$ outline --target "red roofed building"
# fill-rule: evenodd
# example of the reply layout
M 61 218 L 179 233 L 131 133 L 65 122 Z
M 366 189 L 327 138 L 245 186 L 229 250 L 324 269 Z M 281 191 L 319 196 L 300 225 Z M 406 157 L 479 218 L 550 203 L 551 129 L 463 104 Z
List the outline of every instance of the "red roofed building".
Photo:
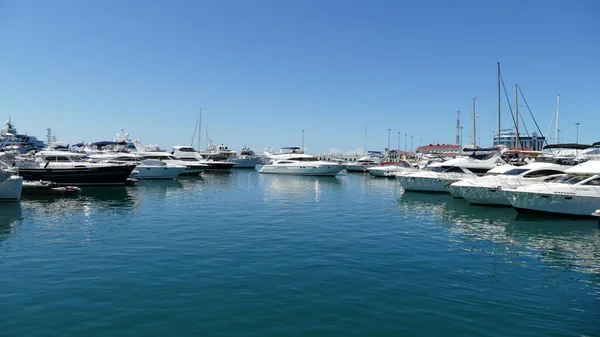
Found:
M 419 146 L 416 150 L 417 153 L 437 154 L 444 155 L 459 155 L 461 152 L 461 145 L 455 144 L 431 144 L 427 145 Z

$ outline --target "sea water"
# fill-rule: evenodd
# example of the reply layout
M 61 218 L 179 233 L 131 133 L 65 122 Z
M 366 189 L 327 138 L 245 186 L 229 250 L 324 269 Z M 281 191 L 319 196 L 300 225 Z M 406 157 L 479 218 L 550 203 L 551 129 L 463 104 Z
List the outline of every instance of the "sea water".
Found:
M 591 220 L 566 220 L 518 216 L 514 209 L 474 206 L 450 196 L 403 192 L 396 181 L 362 174 L 342 174 L 335 177 L 310 177 L 262 175 L 253 170 L 237 170 L 230 174 L 204 174 L 200 177 L 168 181 L 140 181 L 137 186 L 112 188 L 86 188 L 76 197 L 24 197 L 21 203 L 0 204 L 0 336 L 448 336 L 600 336 L 600 232 L 598 222 Z

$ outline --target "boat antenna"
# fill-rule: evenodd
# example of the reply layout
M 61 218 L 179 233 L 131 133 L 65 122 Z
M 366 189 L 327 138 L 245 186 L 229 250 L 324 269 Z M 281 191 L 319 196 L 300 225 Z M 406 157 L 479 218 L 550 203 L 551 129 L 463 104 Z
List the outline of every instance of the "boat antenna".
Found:
M 200 107 L 198 122 L 198 140 L 197 149 L 198 151 L 201 147 L 201 134 L 202 116 L 202 107 Z
M 558 130 L 559 124 L 559 119 L 560 101 L 560 94 L 557 94 L 557 98 L 556 113 L 556 119 L 555 136 L 555 140 L 556 140 L 555 144 L 558 144 L 558 136 L 559 128 Z
M 498 141 L 498 145 L 500 145 L 501 122 L 501 77 L 500 66 L 500 62 L 497 62 L 497 78 L 498 104 L 498 129 L 497 133 Z
M 200 114 L 197 119 L 197 122 L 196 122 L 193 134 L 192 139 L 190 143 L 190 146 L 193 146 L 193 144 L 197 130 L 199 122 L 200 116 Z
M 519 123 L 518 104 L 518 99 L 519 95 L 518 90 L 518 84 L 515 84 L 515 100 L 516 98 L 515 105 L 515 112 L 516 116 L 515 123 L 516 134 L 515 145 L 517 150 L 521 149 L 519 138 Z

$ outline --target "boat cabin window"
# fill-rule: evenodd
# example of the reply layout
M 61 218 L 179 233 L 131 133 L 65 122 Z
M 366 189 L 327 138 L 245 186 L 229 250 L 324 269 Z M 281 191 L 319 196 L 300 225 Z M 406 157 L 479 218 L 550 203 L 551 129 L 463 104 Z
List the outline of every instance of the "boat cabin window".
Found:
M 68 158 L 70 157 L 58 156 L 49 156 L 44 159 L 49 162 L 68 162 L 72 161 Z
M 596 186 L 600 186 L 600 177 L 594 179 L 592 179 L 582 184 L 583 185 L 589 185 Z
M 424 171 L 439 172 L 443 172 L 447 169 L 444 167 L 434 167 L 430 166 L 428 167 L 424 167 L 423 169 Z
M 576 184 L 588 178 L 589 177 L 583 176 L 578 176 L 566 175 L 568 176 L 560 177 L 553 182 L 556 182 L 568 184 Z
M 507 171 L 503 173 L 502 174 L 502 175 L 506 175 L 510 176 L 515 175 L 519 175 L 524 172 L 528 171 L 528 169 L 520 169 L 516 168 L 518 169 L 512 169 Z
M 298 161 L 314 161 L 316 160 L 312 157 L 295 157 L 293 158 L 289 158 L 289 160 Z
M 486 160 L 491 158 L 496 154 L 494 153 L 481 153 L 475 152 L 470 155 L 469 154 L 469 158 L 480 160 Z
M 177 151 L 186 152 L 195 152 L 193 148 L 181 148 Z
M 524 178 L 536 178 L 548 176 L 558 174 L 563 174 L 564 172 L 556 170 L 548 169 L 546 170 L 539 170 L 531 172 L 528 173 L 524 175 Z

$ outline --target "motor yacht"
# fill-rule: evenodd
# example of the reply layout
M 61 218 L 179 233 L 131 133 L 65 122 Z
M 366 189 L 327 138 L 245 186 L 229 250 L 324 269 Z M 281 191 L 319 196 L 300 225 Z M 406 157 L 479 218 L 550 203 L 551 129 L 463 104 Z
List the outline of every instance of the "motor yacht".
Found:
M 126 164 L 98 163 L 90 162 L 85 154 L 62 151 L 41 151 L 35 154 L 33 158 L 25 158 L 15 159 L 14 163 L 18 168 L 19 175 L 26 181 L 50 181 L 62 186 L 68 185 L 81 186 L 124 185 L 135 166 L 134 164 Z
M 5 151 L 13 151 L 21 153 L 43 149 L 46 146 L 43 141 L 38 140 L 35 136 L 31 136 L 22 133 L 18 133 L 15 127 L 10 118 L 6 122 L 4 127 L 0 131 L 0 150 Z
M 425 169 L 412 173 L 396 175 L 396 178 L 405 191 L 437 192 L 448 193 L 447 186 L 457 181 L 478 176 L 482 176 L 495 167 L 506 163 L 501 157 L 501 152 L 496 149 L 493 151 L 490 149 L 470 149 L 473 153 L 468 156 L 462 156 L 439 163 L 433 163 Z M 484 154 L 479 154 L 480 150 Z
M 21 197 L 23 181 L 23 178 L 17 175 L 15 169 L 10 167 L 6 164 L 0 160 L 0 201 L 19 201 Z
M 317 158 L 307 154 L 299 147 L 284 147 L 276 154 L 266 150 L 265 155 L 271 160 L 260 168 L 259 173 L 268 174 L 285 174 L 292 175 L 315 176 L 335 176 L 346 168 L 344 164 L 327 161 L 322 161 Z
M 173 179 L 185 172 L 188 168 L 187 166 L 182 164 L 177 161 L 173 162 L 167 155 L 165 158 L 167 160 L 151 159 L 146 159 L 138 154 L 134 153 L 120 152 L 113 152 L 109 151 L 95 154 L 89 154 L 88 157 L 93 160 L 106 163 L 130 163 L 136 165 L 130 176 L 131 178 L 140 179 Z
M 176 158 L 186 163 L 192 164 L 205 165 L 207 171 L 221 173 L 225 173 L 229 172 L 234 167 L 235 163 L 228 162 L 220 160 L 208 159 L 205 158 L 191 146 L 173 146 L 172 155 Z
M 563 175 L 565 171 L 572 166 L 558 164 L 550 162 L 535 162 L 520 166 L 515 166 L 508 164 L 500 166 L 499 168 L 507 168 L 507 170 L 498 174 L 490 174 L 480 177 L 458 181 L 449 185 L 447 190 L 455 197 L 461 197 L 470 203 L 475 204 L 500 205 L 511 206 L 510 202 L 500 190 L 507 188 L 512 189 L 523 186 L 551 180 Z
M 367 168 L 367 170 L 372 176 L 377 177 L 381 177 L 394 178 L 398 174 L 403 174 L 413 172 L 417 172 L 418 168 L 408 161 L 406 160 L 399 160 L 401 161 L 389 162 L 381 162 L 379 166 L 375 166 Z
M 368 168 L 374 167 L 376 166 L 380 166 L 383 159 L 383 153 L 379 151 L 368 151 L 366 156 L 360 158 L 355 161 L 346 163 L 346 170 L 349 172 L 368 172 Z
M 232 168 L 255 168 L 260 161 L 261 157 L 257 155 L 254 151 L 247 147 L 243 147 L 240 152 L 240 153 L 235 156 L 232 156 L 227 159 L 227 161 L 235 164 Z
M 502 192 L 516 210 L 520 213 L 543 213 L 567 215 L 581 216 L 586 217 L 600 208 L 600 161 L 596 160 L 590 160 L 567 169 L 564 176 L 555 179 L 549 182 L 544 182 L 522 186 L 512 189 L 502 189 Z

